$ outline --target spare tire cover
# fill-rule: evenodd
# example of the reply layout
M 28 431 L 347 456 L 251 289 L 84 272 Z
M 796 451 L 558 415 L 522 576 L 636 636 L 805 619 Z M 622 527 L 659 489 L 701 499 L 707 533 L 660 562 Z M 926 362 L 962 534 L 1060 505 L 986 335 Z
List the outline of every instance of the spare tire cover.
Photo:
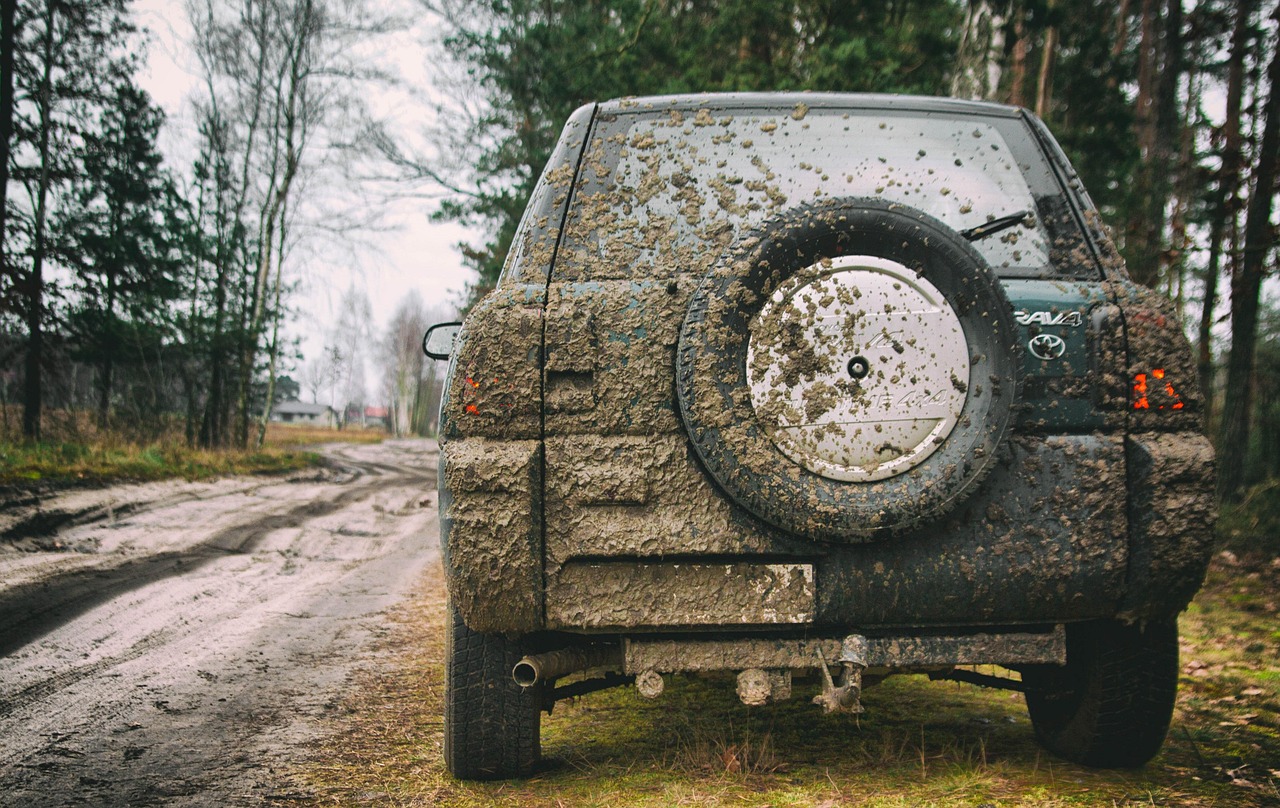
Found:
M 996 461 L 997 449 L 1010 431 L 1021 365 L 1012 308 L 994 271 L 961 235 L 927 214 L 903 205 L 861 198 L 821 202 L 790 209 L 740 239 L 705 277 L 692 298 L 679 338 L 676 381 L 680 412 L 698 458 L 726 493 L 755 516 L 785 531 L 819 540 L 861 542 L 917 527 L 941 517 L 971 493 Z

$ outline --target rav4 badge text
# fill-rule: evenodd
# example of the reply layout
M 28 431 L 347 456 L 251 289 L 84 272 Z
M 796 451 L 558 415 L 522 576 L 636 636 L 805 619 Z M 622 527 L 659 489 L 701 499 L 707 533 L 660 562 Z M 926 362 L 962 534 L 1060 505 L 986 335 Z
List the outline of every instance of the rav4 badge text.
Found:
M 1054 313 L 1050 311 L 1041 311 L 1031 312 L 1024 310 L 1015 311 L 1015 318 L 1020 325 L 1027 326 L 1031 325 L 1048 326 L 1065 326 L 1076 327 L 1082 325 L 1083 320 L 1081 312 L 1075 311 Z

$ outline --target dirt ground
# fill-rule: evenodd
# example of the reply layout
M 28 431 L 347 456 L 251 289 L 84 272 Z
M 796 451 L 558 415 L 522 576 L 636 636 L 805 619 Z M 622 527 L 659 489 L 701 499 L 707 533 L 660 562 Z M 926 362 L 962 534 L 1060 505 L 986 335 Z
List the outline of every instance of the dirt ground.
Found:
M 0 504 L 0 803 L 8 806 L 111 805 L 258 805 L 291 797 L 280 771 L 302 745 L 315 739 L 320 718 L 337 708 L 356 659 L 369 663 L 371 650 L 387 629 L 381 613 L 397 602 L 438 558 L 435 443 L 424 441 L 391 441 L 378 445 L 332 447 L 325 452 L 332 465 L 283 478 L 237 478 L 201 483 L 167 482 L 11 498 Z

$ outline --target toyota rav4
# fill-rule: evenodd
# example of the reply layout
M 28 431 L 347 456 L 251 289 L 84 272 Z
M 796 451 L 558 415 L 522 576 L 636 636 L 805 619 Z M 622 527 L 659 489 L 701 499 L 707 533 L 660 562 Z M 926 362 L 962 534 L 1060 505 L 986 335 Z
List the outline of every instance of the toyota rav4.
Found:
M 1091 766 L 1140 766 L 1158 751 L 1170 721 L 1178 675 L 1176 618 L 1201 584 L 1211 547 L 1212 462 L 1190 350 L 1171 307 L 1129 279 L 1087 193 L 1045 126 L 1023 109 L 984 103 L 874 95 L 746 94 L 628 99 L 584 106 L 571 117 L 531 199 L 498 284 L 467 316 L 452 350 L 441 437 L 441 522 L 450 611 L 445 727 L 446 765 L 460 778 L 526 775 L 539 759 L 539 715 L 557 700 L 624 683 L 655 699 L 673 674 L 733 671 L 741 700 L 755 706 L 791 697 L 793 676 L 827 712 L 859 712 L 861 689 L 891 674 L 912 672 L 1023 691 L 1038 740 L 1056 755 Z

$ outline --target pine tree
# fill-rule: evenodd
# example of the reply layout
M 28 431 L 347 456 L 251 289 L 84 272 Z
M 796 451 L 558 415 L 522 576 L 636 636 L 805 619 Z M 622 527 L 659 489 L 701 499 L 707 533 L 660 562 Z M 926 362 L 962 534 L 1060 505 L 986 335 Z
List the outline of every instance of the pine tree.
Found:
M 66 234 L 60 246 L 62 262 L 75 271 L 73 311 L 69 317 L 79 354 L 97 367 L 98 421 L 105 426 L 110 412 L 116 365 L 129 359 L 137 345 L 157 343 L 143 332 L 168 331 L 169 305 L 177 293 L 169 224 L 165 217 L 166 197 L 173 192 L 155 144 L 164 117 L 144 92 L 122 79 L 100 118 L 97 131 L 85 132 L 79 154 L 81 171 L 64 203 L 58 229 Z
M 132 67 L 124 51 L 133 28 L 128 20 L 125 0 L 35 0 L 20 5 L 14 27 L 14 132 L 10 143 L 11 177 L 21 183 L 27 194 L 7 212 L 4 240 L 6 297 L 12 295 L 26 327 L 23 406 L 23 434 L 30 440 L 40 439 L 47 324 L 50 316 L 47 264 L 56 253 L 61 234 L 53 228 L 53 210 L 79 169 L 74 157 L 104 99 L 104 92 Z

